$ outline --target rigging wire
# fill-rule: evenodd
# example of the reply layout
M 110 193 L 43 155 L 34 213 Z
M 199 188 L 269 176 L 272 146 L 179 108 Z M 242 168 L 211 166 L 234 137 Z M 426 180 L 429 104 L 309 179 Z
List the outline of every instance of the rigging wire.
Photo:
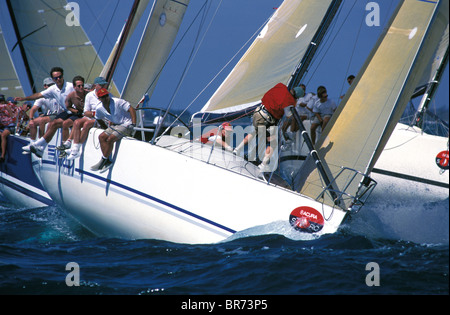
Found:
M 330 36 L 327 37 L 326 41 L 322 44 L 320 45 L 319 49 L 320 51 L 315 55 L 318 56 L 322 53 L 322 57 L 319 59 L 320 58 L 315 59 L 318 60 L 315 64 L 315 69 L 311 72 L 316 74 L 318 67 L 323 64 L 322 63 L 324 59 L 333 45 L 334 41 L 336 40 L 342 29 L 344 25 L 349 18 L 350 14 L 355 6 L 356 4 L 356 0 L 355 1 L 351 7 L 348 11 L 343 21 L 335 33 L 334 29 L 337 25 L 337 20 L 336 18 L 333 26 L 333 30 L 329 31 Z M 305 84 L 305 86 L 309 84 L 313 77 L 312 75 Z M 338 15 L 342 15 L 342 7 L 339 12 Z M 334 32 L 334 36 L 332 38 L 331 35 Z M 329 45 L 327 41 L 331 41 Z
M 189 26 L 188 27 L 178 42 L 172 50 L 164 64 L 162 66 L 158 73 L 150 84 L 146 92 L 147 93 L 156 82 L 159 77 L 159 76 L 167 64 L 174 54 L 178 49 L 179 46 L 189 32 L 191 28 L 194 24 L 197 19 L 204 10 L 203 9 L 206 5 L 208 1 L 206 1 L 203 5 L 199 10 Z M 202 22 L 199 23 L 202 24 Z
M 184 109 L 179 116 L 182 116 L 193 104 L 206 90 L 218 77 L 232 62 L 239 55 L 243 49 L 245 49 L 252 40 L 260 33 L 262 29 L 267 23 L 270 19 L 269 17 L 250 37 L 241 47 L 230 59 L 219 71 L 210 81 Z M 237 120 L 244 117 L 252 114 L 253 113 L 249 113 L 241 116 L 233 120 Z M 175 122 L 173 122 L 168 128 L 172 127 Z
M 100 52 L 105 42 L 105 40 L 109 39 L 106 35 L 110 28 L 111 26 L 119 6 L 119 0 L 117 0 L 114 10 L 108 23 L 107 27 L 105 31 L 103 31 L 102 25 L 99 21 L 101 16 L 105 11 L 107 7 L 105 6 L 104 10 L 99 14 L 95 14 L 92 10 L 88 2 L 85 2 L 86 5 L 92 14 L 92 15 L 97 17 L 96 21 L 93 23 L 91 28 L 95 27 L 99 27 L 103 32 L 105 34 L 102 38 L 101 42 L 97 51 Z M 89 78 L 95 66 L 97 59 L 99 59 L 99 55 L 97 52 L 96 56 L 92 62 L 89 72 L 88 76 Z M 102 62 L 101 59 L 100 62 Z
M 216 16 L 222 2 L 221 0 L 206 30 L 203 35 L 199 42 L 199 40 L 202 28 L 203 28 L 209 10 L 211 6 L 211 1 L 208 9 L 203 11 L 204 12 L 203 17 L 198 30 L 197 35 L 185 68 L 174 92 L 164 115 L 158 123 L 152 142 L 154 144 L 155 140 L 164 121 L 174 102 L 176 96 L 186 76 L 187 72 L 192 64 L 195 57 L 198 52 L 201 45 L 205 37 L 208 32 L 210 27 Z M 201 9 L 205 7 L 209 0 L 206 0 L 204 4 Z M 197 49 L 196 47 L 197 43 L 199 43 Z
M 347 67 L 346 71 L 345 72 L 345 76 L 347 76 L 342 79 L 342 83 L 339 95 L 342 95 L 344 90 L 345 83 L 347 82 L 346 78 L 349 74 L 349 70 L 357 47 L 357 43 L 359 42 L 359 39 L 363 25 L 364 18 L 364 14 L 362 14 L 362 16 L 358 31 L 354 43 L 353 48 L 351 52 Z M 356 0 L 355 1 L 355 2 L 353 6 L 356 4 Z

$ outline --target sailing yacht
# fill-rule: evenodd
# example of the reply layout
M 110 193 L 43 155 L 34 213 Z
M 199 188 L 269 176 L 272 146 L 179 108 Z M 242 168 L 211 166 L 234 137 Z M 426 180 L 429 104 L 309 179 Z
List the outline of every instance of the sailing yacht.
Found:
M 188 130 L 182 128 L 149 142 L 124 137 L 113 152 L 114 165 L 106 172 L 100 173 L 89 170 L 102 156 L 97 142 L 101 129 L 91 129 L 80 159 L 73 161 L 58 158 L 55 149 L 60 141 L 60 134 L 54 137 L 41 160 L 32 155 L 32 167 L 40 182 L 53 201 L 96 235 L 133 239 L 144 238 L 159 239 L 183 243 L 208 243 L 221 241 L 236 232 L 277 221 L 285 222 L 301 232 L 317 235 L 334 233 L 351 214 L 359 210 L 376 186 L 376 182 L 370 176 L 406 105 L 411 92 L 418 84 L 419 75 L 426 70 L 422 60 L 429 60 L 439 44 L 439 38 L 433 35 L 439 33 L 448 22 L 448 2 L 400 1 L 393 17 L 357 78 L 351 92 L 347 94 L 340 112 L 333 117 L 332 128 L 326 128 L 312 153 L 290 186 L 274 174 L 265 174 L 253 163 L 213 145 L 206 145 L 192 140 Z M 311 52 L 310 43 L 320 40 L 342 1 L 286 0 L 273 15 L 251 47 L 199 114 L 203 121 L 215 117 L 235 115 L 250 111 L 258 105 L 263 94 L 276 83 L 283 82 L 291 86 L 298 84 L 304 62 Z M 189 1 L 157 1 L 148 20 L 147 27 L 133 65 L 138 74 L 149 58 L 141 57 L 140 50 L 154 57 L 152 41 L 160 43 L 162 38 L 174 37 Z M 159 47 L 160 57 L 144 72 L 151 76 L 146 82 L 153 82 L 158 76 L 171 45 L 170 39 L 165 47 Z M 367 104 L 367 125 L 355 124 L 361 103 Z M 141 78 L 133 83 L 129 81 L 121 96 L 145 80 Z M 148 83 L 131 94 L 142 95 L 150 88 Z M 374 78 L 388 78 L 384 84 L 373 83 Z M 259 72 L 262 68 L 267 69 L 268 65 L 274 72 Z M 112 53 L 111 60 L 117 59 L 117 53 Z M 344 134 L 344 125 L 351 129 Z
M 340 111 L 330 123 L 333 127 L 325 130 L 317 146 L 317 154 L 311 153 L 309 159 L 314 159 L 313 168 L 307 162 L 293 188 L 280 181 L 272 182 L 273 177 L 267 176 L 257 167 L 243 158 L 215 147 L 193 141 L 180 133 L 163 136 L 151 143 L 128 138 L 122 140 L 113 153 L 114 166 L 105 173 L 94 172 L 89 169 L 101 156 L 96 140 L 101 130 L 92 129 L 81 158 L 75 161 L 60 160 L 53 151 L 58 139 L 49 145 L 41 160 L 33 156 L 33 167 L 52 199 L 91 231 L 104 236 L 128 238 L 152 238 L 184 243 L 209 243 L 223 240 L 237 231 L 277 221 L 289 222 L 300 231 L 317 235 L 335 232 L 350 213 L 360 208 L 375 186 L 375 182 L 368 176 L 392 133 L 418 80 L 417 74 L 424 72 L 423 60 L 428 60 L 439 43 L 439 38 L 432 36 L 448 22 L 448 5 L 443 1 L 433 2 L 401 1 L 394 16 L 369 57 Z M 276 82 L 291 82 L 291 75 L 318 30 L 334 11 L 341 1 L 291 1 L 283 2 L 254 43 L 201 112 L 208 114 L 219 114 L 256 105 L 264 92 Z M 282 63 L 276 62 L 273 73 L 262 76 L 258 74 L 258 62 L 266 63 L 275 60 L 287 60 Z M 365 125 L 356 124 L 352 120 L 362 103 L 367 104 Z M 267 59 L 262 61 L 259 57 L 262 51 Z

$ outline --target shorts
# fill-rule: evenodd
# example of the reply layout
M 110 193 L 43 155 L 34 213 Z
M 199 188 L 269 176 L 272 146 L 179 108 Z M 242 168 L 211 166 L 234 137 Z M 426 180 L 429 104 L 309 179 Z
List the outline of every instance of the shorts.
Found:
M 253 115 L 253 125 L 257 130 L 259 126 L 263 126 L 268 127 L 272 126 L 277 125 L 278 121 L 273 118 L 272 116 L 267 113 L 265 109 L 263 111 L 263 106 L 260 106 L 255 112 Z
M 7 126 L 0 125 L 0 132 L 2 132 L 6 130 L 9 130 L 11 134 L 14 134 L 15 132 L 15 128 L 16 128 L 15 124 L 11 124 Z
M 69 111 L 70 112 L 66 111 L 57 115 L 54 119 L 60 119 L 64 120 L 71 119 L 73 121 L 79 118 L 81 118 L 80 116 Z
M 125 125 L 115 125 L 113 126 L 109 126 L 104 132 L 109 135 L 113 135 L 118 139 L 120 139 L 127 136 L 131 136 L 133 129 Z
M 49 117 L 51 122 L 52 121 L 57 117 L 57 114 L 50 114 L 48 115 L 44 115 L 44 117 Z
M 312 122 L 312 124 L 322 125 L 320 124 L 322 124 L 317 117 L 318 116 L 315 116 Z M 327 118 L 331 118 L 332 115 L 321 115 L 322 119 Z

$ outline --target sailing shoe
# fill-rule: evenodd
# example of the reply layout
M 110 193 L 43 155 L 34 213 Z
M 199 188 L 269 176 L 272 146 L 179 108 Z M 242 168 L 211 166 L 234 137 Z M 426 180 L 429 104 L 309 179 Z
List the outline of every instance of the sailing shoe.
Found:
M 72 148 L 71 147 L 72 142 L 67 142 L 67 141 L 61 144 L 61 145 L 56 147 L 56 149 L 60 151 L 68 149 Z
M 92 172 L 93 171 L 97 171 L 101 169 L 104 165 L 108 159 L 101 158 L 101 160 L 96 164 L 91 167 Z
M 42 158 L 43 153 L 45 148 L 42 146 L 36 145 L 34 144 L 30 146 L 30 151 L 40 158 Z
M 21 153 L 25 155 L 27 154 L 30 154 L 31 150 L 30 152 L 31 142 L 30 144 L 22 147 L 23 152 Z
M 81 156 L 81 152 L 79 151 L 73 151 L 69 153 L 71 154 L 67 157 L 67 160 L 74 160 L 80 157 Z
M 104 173 L 105 172 L 110 168 L 113 166 L 113 162 L 111 162 L 108 158 L 101 169 L 100 167 L 100 173 Z
M 63 150 L 59 151 L 58 159 L 59 157 L 60 159 L 65 157 L 69 155 L 71 153 L 70 149 L 66 149 L 68 150 Z

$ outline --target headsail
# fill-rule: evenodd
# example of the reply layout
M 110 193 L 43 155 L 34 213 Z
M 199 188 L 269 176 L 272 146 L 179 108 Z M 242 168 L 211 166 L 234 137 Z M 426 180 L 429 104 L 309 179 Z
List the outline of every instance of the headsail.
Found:
M 448 25 L 448 1 L 411 1 L 407 0 L 400 3 L 385 33 L 380 39 L 357 77 L 349 91 L 316 145 L 320 156 L 326 161 L 329 173 L 336 175 L 342 165 L 367 174 L 371 171 L 407 104 L 414 90 L 430 59 L 436 50 L 442 35 L 442 30 Z M 301 193 L 315 198 L 321 195 L 323 189 L 320 177 L 313 168 L 309 170 L 302 169 L 297 176 L 297 189 L 301 189 Z M 359 182 L 350 186 L 350 191 L 357 191 Z M 343 180 L 335 183 L 342 190 Z M 328 204 L 333 201 L 325 200 Z M 301 182 L 306 178 L 306 183 Z
M 6 45 L 1 27 L 0 28 L 0 56 L 2 56 L 0 59 L 0 69 L 2 69 L 0 72 L 0 94 L 4 94 L 8 97 L 20 97 L 24 96 L 24 93 L 18 78 L 17 73 Z
M 306 52 L 329 7 L 333 1 L 329 0 L 324 1 L 306 0 L 286 0 L 277 10 L 248 50 L 222 84 L 201 111 L 206 112 L 222 110 L 237 106 L 246 104 L 242 107 L 250 106 L 260 101 L 265 92 L 280 82 L 287 84 L 293 71 Z
M 70 11 L 66 10 L 67 0 L 56 0 L 38 1 L 30 0 L 12 1 L 8 0 L 11 16 L 15 21 L 18 39 L 23 45 L 29 66 L 34 91 L 41 91 L 43 79 L 49 76 L 50 69 L 55 66 L 61 66 L 65 72 L 65 79 L 69 81 L 76 75 L 82 75 L 88 82 L 92 82 L 101 72 L 103 65 L 94 48 L 81 26 L 66 24 L 66 18 Z M 112 93 L 117 93 L 115 86 Z
M 124 86 L 121 96 L 135 106 L 147 92 L 150 96 L 153 91 L 161 70 L 166 61 L 180 26 L 189 1 L 190 0 L 160 0 L 155 3 L 151 13 L 135 57 Z
M 129 40 L 131 33 L 132 35 L 139 22 L 144 12 L 145 11 L 150 0 L 135 0 L 129 18 L 126 23 L 121 32 L 110 54 L 100 75 L 100 76 L 108 79 L 109 81 L 108 74 L 113 75 L 115 66 L 116 66 L 118 57 L 120 54 L 120 49 L 119 45 L 123 42 L 123 48 Z M 124 34 L 125 27 L 129 21 L 131 21 L 128 32 L 129 37 Z M 125 37 L 122 39 L 123 35 Z

